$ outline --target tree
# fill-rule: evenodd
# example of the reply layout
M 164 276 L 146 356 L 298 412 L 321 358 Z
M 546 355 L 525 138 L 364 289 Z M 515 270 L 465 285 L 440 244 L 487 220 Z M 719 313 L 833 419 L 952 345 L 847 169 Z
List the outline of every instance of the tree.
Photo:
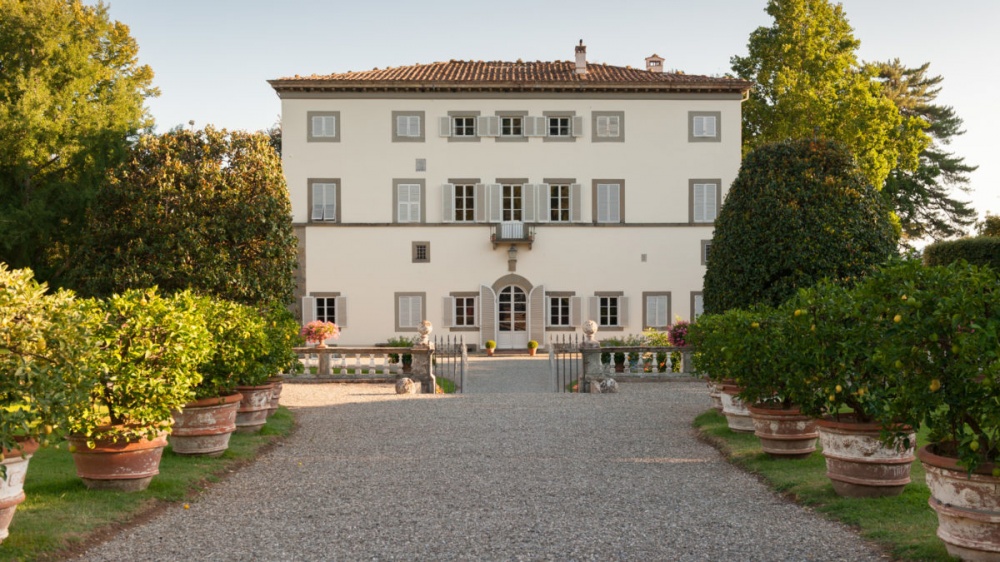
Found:
M 106 5 L 85 6 L 78 0 L 0 0 L 0 107 L 0 259 L 14 267 L 32 267 L 41 280 L 52 280 L 66 270 L 68 254 L 87 208 L 107 172 L 123 156 L 128 139 L 151 123 L 143 101 L 159 93 L 151 86 L 153 74 L 149 67 L 137 64 L 138 47 L 124 24 L 109 20 Z
M 265 133 L 229 132 L 208 127 L 203 130 L 175 130 L 161 136 L 145 135 L 138 140 L 128 157 L 97 196 L 72 273 L 75 286 L 86 295 L 104 296 L 130 289 L 157 285 L 166 293 L 189 288 L 197 292 L 261 308 L 274 300 L 288 305 L 293 297 L 297 244 L 292 228 L 290 203 L 279 160 Z
M 879 76 L 883 80 L 885 94 L 897 107 L 904 116 L 921 118 L 927 125 L 925 130 L 932 142 L 920 152 L 917 168 L 913 170 L 895 169 L 889 175 L 883 193 L 890 200 L 900 219 L 903 231 L 903 242 L 928 237 L 936 240 L 962 235 L 975 221 L 976 213 L 969 203 L 955 198 L 949 193 L 955 189 L 968 194 L 969 173 L 978 168 L 965 163 L 964 159 L 944 150 L 953 137 L 964 134 L 962 122 L 952 107 L 932 103 L 940 92 L 941 76 L 927 76 L 928 62 L 917 68 L 906 68 L 897 59 L 879 64 Z
M 889 208 L 884 199 L 867 181 L 847 148 L 841 144 L 830 140 L 802 139 L 761 146 L 746 156 L 716 221 L 710 258 L 704 280 L 704 306 L 707 313 L 720 313 L 733 308 L 745 308 L 757 303 L 778 306 L 802 288 L 808 287 L 824 278 L 849 282 L 863 275 L 895 253 L 897 240 Z
M 983 237 L 1000 237 L 1000 216 L 992 215 L 987 213 L 987 214 L 981 223 L 979 223 L 979 235 Z
M 927 143 L 921 120 L 915 116 L 904 116 L 886 96 L 876 78 L 876 67 L 859 63 L 855 52 L 860 46 L 840 4 L 832 6 L 828 0 L 770 0 L 766 10 L 775 20 L 770 28 L 761 27 L 750 34 L 747 57 L 734 56 L 731 60 L 733 70 L 739 77 L 756 83 L 749 98 L 743 105 L 744 155 L 756 147 L 772 142 L 792 139 L 820 137 L 840 141 L 854 153 L 864 174 L 876 189 L 880 189 L 892 169 L 914 169 L 918 153 Z

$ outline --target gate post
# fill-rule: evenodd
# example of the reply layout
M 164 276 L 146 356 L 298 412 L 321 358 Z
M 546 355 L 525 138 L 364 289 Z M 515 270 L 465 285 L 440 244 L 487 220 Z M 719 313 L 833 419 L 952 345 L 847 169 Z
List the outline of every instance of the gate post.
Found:
M 431 321 L 424 320 L 418 328 L 418 332 L 421 336 L 419 342 L 411 348 L 413 358 L 411 378 L 419 381 L 423 392 L 432 394 L 436 393 L 436 379 L 433 373 L 433 353 L 435 348 L 434 343 L 430 341 L 429 336 L 433 329 Z
M 591 384 L 600 384 L 598 379 L 603 378 L 603 366 L 601 362 L 601 356 L 600 343 L 596 340 L 595 336 L 598 329 L 597 323 L 592 320 L 589 320 L 583 324 L 583 331 L 585 338 L 580 345 L 580 349 L 582 356 L 582 372 L 579 384 L 577 386 L 577 392 L 594 392 L 591 388 Z

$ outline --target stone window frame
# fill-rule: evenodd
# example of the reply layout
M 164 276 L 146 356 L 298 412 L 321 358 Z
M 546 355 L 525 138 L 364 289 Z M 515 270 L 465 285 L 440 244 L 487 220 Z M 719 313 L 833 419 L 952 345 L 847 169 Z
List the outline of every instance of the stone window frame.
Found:
M 478 111 L 449 111 L 448 116 L 451 129 L 447 138 L 449 142 L 480 142 L 481 138 L 479 135 L 477 121 L 482 112 Z M 473 122 L 473 134 L 469 136 L 465 135 L 455 135 L 455 118 L 471 118 Z
M 308 223 L 321 224 L 338 224 L 342 222 L 341 217 L 341 198 L 342 186 L 340 178 L 307 178 L 307 187 Z M 313 218 L 313 205 L 314 201 L 313 188 L 314 184 L 334 184 L 335 214 L 334 220 L 323 219 L 317 220 Z
M 334 299 L 334 318 L 332 321 L 327 317 L 325 321 L 336 323 L 339 327 L 341 323 L 339 316 L 340 311 L 335 300 L 343 295 L 339 292 L 311 292 L 308 296 L 317 300 L 314 303 L 313 318 L 316 320 L 320 320 L 319 309 L 319 299 Z
M 455 309 L 452 310 L 452 325 L 448 329 L 453 332 L 476 332 L 480 331 L 479 312 L 479 302 L 480 293 L 475 291 L 463 291 L 461 292 L 452 292 L 448 294 L 452 299 L 463 298 L 472 298 L 474 303 L 473 320 L 473 325 L 456 325 L 458 316 Z M 453 307 L 457 306 L 457 301 L 453 300 L 452 303 Z
M 478 199 L 477 190 L 476 186 L 482 183 L 480 178 L 448 178 L 447 182 L 455 187 L 452 195 L 454 199 L 452 206 L 452 212 L 457 215 L 459 211 L 457 203 L 459 198 L 458 186 L 472 186 L 472 218 L 468 220 L 453 218 L 451 222 L 465 224 L 471 224 L 480 222 L 476 220 L 477 205 L 483 204 Z
M 624 291 L 594 291 L 594 297 L 598 299 L 598 303 L 597 308 L 599 317 L 593 320 L 598 323 L 599 331 L 610 332 L 616 331 L 621 332 L 625 331 L 626 326 L 622 324 L 622 310 L 624 295 Z M 614 325 L 607 325 L 601 324 L 600 313 L 600 297 L 613 297 L 617 299 L 618 318 L 617 316 L 618 324 Z
M 411 253 L 412 263 L 431 263 L 431 245 L 429 241 L 413 241 L 411 244 Z M 421 246 L 424 247 L 425 257 L 421 258 L 419 256 Z
M 700 265 L 706 266 L 708 265 L 708 261 L 710 249 L 712 244 L 712 239 L 706 240 L 700 240 Z
M 394 326 L 396 332 L 418 332 L 419 323 L 427 318 L 427 303 L 426 292 L 394 292 Z M 400 297 L 421 297 L 421 318 L 417 320 L 413 326 L 401 326 L 400 321 Z
M 689 198 L 689 224 L 706 225 L 714 225 L 715 221 L 718 217 L 721 206 L 721 190 L 722 183 L 721 178 L 698 178 L 696 179 L 689 179 L 688 200 Z M 715 196 L 715 218 L 711 221 L 696 221 L 694 216 L 695 204 L 694 189 L 696 184 L 714 184 L 716 189 Z
M 420 110 L 406 111 L 397 111 L 395 110 L 391 112 L 392 116 L 391 123 L 391 142 L 425 142 L 426 132 L 426 124 L 425 111 Z M 397 119 L 400 117 L 412 117 L 415 116 L 419 118 L 419 136 L 402 136 L 398 135 Z
M 688 111 L 688 142 L 721 142 L 722 138 L 721 131 L 721 111 Z M 716 122 L 716 132 L 715 136 L 695 136 L 695 130 L 694 123 L 696 117 L 714 117 Z
M 422 224 L 426 222 L 426 180 L 421 178 L 393 178 L 392 183 L 392 220 L 393 224 Z M 420 208 L 419 210 L 420 216 L 419 220 L 399 221 L 399 208 L 398 187 L 401 185 L 413 185 L 415 184 L 420 186 Z
M 307 111 L 307 142 L 334 142 L 339 143 L 341 140 L 342 120 L 340 111 Z M 326 117 L 331 116 L 335 117 L 334 136 L 314 136 L 312 124 L 313 117 Z
M 577 296 L 575 291 L 546 291 L 544 295 L 546 300 L 545 303 L 545 330 L 552 332 L 574 332 L 577 328 L 571 323 L 573 314 L 572 311 L 573 304 L 572 299 Z M 569 310 L 567 314 L 567 324 L 563 325 L 562 324 L 556 325 L 551 324 L 552 319 L 550 298 L 565 298 L 570 299 L 568 302 Z
M 625 142 L 625 126 L 624 111 L 592 111 L 592 131 L 591 142 L 597 143 L 600 142 Z M 607 136 L 599 136 L 597 122 L 599 117 L 618 117 L 619 123 L 619 135 L 615 137 Z
M 643 329 L 651 328 L 660 329 L 665 328 L 670 325 L 670 320 L 672 317 L 672 296 L 670 291 L 649 291 L 642 293 L 642 299 Z M 666 324 L 654 326 L 650 325 L 648 315 L 648 304 L 647 302 L 649 297 L 661 297 L 666 295 L 667 301 Z
M 626 197 L 625 181 L 622 177 L 621 179 L 592 179 L 592 220 L 593 224 L 602 224 L 606 225 L 615 224 L 625 224 L 625 205 Z M 599 221 L 598 206 L 599 202 L 598 197 L 598 185 L 613 185 L 615 184 L 619 185 L 619 212 L 620 216 L 618 222 L 604 221 Z
M 545 120 L 545 134 L 542 138 L 544 142 L 576 142 L 577 137 L 574 133 L 574 119 L 576 116 L 576 111 L 543 111 L 543 116 Z M 567 135 L 552 136 L 549 134 L 550 130 L 550 118 L 567 118 L 568 122 Z
M 529 138 L 524 135 L 524 119 L 529 115 L 529 111 L 513 111 L 503 110 L 494 112 L 500 122 L 498 125 L 498 130 L 499 134 L 495 137 L 496 142 L 528 142 Z M 504 118 L 509 118 L 511 117 L 521 118 L 521 135 L 517 136 L 509 135 L 503 135 L 503 126 L 502 122 Z
M 576 205 L 578 211 L 582 211 L 582 202 L 575 201 L 573 195 L 573 185 L 577 184 L 576 178 L 543 178 L 543 182 L 548 188 L 546 196 L 549 200 L 549 215 L 543 222 L 559 224 L 571 224 L 580 220 L 573 221 L 573 210 Z M 551 202 L 553 187 L 562 187 L 563 185 L 569 189 L 568 200 L 568 208 L 569 218 L 566 220 L 553 220 Z M 582 199 L 582 187 L 580 195 Z

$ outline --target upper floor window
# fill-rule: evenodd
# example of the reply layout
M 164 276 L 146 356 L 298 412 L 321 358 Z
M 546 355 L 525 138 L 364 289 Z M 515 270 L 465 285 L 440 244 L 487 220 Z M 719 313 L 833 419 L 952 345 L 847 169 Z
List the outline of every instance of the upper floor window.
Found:
M 338 191 L 339 180 L 335 179 L 309 179 L 309 194 L 310 222 L 339 222 L 339 189 Z
M 713 223 L 717 217 L 718 209 L 719 186 L 722 180 L 715 179 L 709 180 L 695 179 L 689 181 L 689 189 L 690 209 L 689 220 L 693 223 Z
M 543 112 L 545 129 L 544 130 L 544 141 L 575 141 L 575 138 L 582 135 L 583 124 L 583 120 L 582 116 L 576 116 L 574 112 L 570 111 L 547 111 Z M 536 134 L 540 131 L 535 130 Z
M 412 242 L 411 247 L 412 263 L 430 263 L 430 241 L 421 241 L 419 242 Z
M 689 111 L 688 138 L 689 142 L 721 142 L 721 136 L 720 126 L 721 117 L 721 112 L 717 111 L 711 112 L 707 112 Z
M 454 217 L 456 222 L 471 222 L 475 221 L 475 184 L 455 184 L 454 199 Z
M 592 113 L 592 142 L 624 142 L 624 112 L 600 112 L 596 111 Z
M 474 142 L 479 142 L 480 138 L 477 123 L 480 112 L 476 111 L 450 111 L 447 116 L 440 117 L 440 136 L 449 138 L 449 142 L 457 141 Z
M 393 179 L 394 191 L 393 190 L 395 214 L 394 218 L 396 223 L 424 222 L 424 189 L 424 179 Z
M 340 111 L 307 111 L 308 129 L 307 142 L 340 142 Z
M 500 137 L 523 137 L 523 118 L 520 116 L 500 116 Z
M 552 222 L 569 222 L 571 219 L 571 204 L 570 185 L 549 185 L 550 194 L 549 203 L 549 220 Z
M 569 137 L 571 132 L 571 122 L 569 117 L 548 117 L 548 137 Z
M 593 209 L 594 223 L 624 223 L 624 215 L 623 211 L 624 205 L 624 180 L 593 180 Z
M 523 212 L 524 208 L 522 196 L 523 184 L 505 184 L 501 184 L 502 210 L 502 221 L 524 221 Z
M 392 142 L 422 142 L 424 139 L 424 111 L 392 111 L 393 133 Z
M 456 137 L 473 137 L 476 133 L 476 127 L 475 125 L 476 121 L 474 117 L 455 117 L 453 120 L 453 124 L 452 135 Z

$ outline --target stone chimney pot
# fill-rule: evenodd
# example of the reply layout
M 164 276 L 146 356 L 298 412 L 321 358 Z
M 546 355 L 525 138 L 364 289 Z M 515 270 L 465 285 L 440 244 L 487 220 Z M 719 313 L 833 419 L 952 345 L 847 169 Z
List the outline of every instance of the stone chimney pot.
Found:
M 575 73 L 582 75 L 587 73 L 586 48 L 581 39 L 575 49 Z

